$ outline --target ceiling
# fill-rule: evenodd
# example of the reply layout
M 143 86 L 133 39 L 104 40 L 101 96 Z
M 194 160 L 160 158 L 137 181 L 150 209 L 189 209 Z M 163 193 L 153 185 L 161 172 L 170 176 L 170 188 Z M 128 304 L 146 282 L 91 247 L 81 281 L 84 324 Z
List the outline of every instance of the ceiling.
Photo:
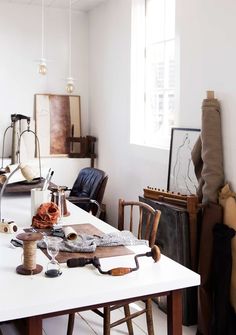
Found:
M 72 9 L 76 10 L 87 11 L 88 11 L 105 1 L 106 0 L 72 0 Z M 45 2 L 45 6 L 49 7 L 62 8 L 68 8 L 69 4 L 69 0 L 44 0 Z M 0 0 L 0 3 L 10 3 L 34 5 L 41 5 L 42 1 L 43 0 Z

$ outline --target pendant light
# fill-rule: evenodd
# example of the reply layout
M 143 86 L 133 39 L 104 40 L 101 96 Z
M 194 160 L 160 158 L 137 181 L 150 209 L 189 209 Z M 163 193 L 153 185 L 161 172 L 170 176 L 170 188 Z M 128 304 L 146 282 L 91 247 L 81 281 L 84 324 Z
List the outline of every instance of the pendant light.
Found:
M 39 61 L 38 73 L 42 75 L 46 75 L 47 71 L 47 67 L 46 60 L 44 56 L 44 37 L 45 13 L 45 7 L 44 0 L 42 0 L 42 4 L 41 23 L 41 57 Z
M 68 69 L 69 75 L 67 79 L 67 81 L 66 90 L 68 94 L 72 94 L 72 93 L 74 90 L 74 80 L 71 75 L 71 58 L 72 60 L 71 53 L 71 45 L 72 27 L 72 23 L 71 10 L 72 0 L 70 0 L 69 3 L 69 32 L 68 39 L 69 43 L 68 48 Z

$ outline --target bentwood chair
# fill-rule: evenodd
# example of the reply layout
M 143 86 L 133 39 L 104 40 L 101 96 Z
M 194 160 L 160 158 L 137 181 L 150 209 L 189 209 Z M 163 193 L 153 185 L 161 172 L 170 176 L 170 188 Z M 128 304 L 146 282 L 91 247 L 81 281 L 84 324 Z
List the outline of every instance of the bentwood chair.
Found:
M 98 217 L 99 217 L 102 210 L 102 202 L 106 186 L 108 179 L 108 177 L 105 172 L 99 169 L 88 167 L 81 169 L 77 178 L 75 181 L 73 186 L 67 199 L 79 207 L 89 212 Z
M 149 246 L 153 247 L 155 243 L 157 231 L 161 213 L 157 210 L 154 209 L 148 204 L 136 201 L 125 201 L 121 199 L 119 200 L 118 219 L 118 230 L 129 230 L 140 239 L 145 239 L 149 241 Z M 126 322 L 128 329 L 128 335 L 134 335 L 132 323 L 132 319 L 145 313 L 146 316 L 148 335 L 154 335 L 154 331 L 152 313 L 152 299 L 148 299 L 144 301 L 145 309 L 132 313 L 128 304 L 124 305 L 107 306 L 102 310 L 95 309 L 94 312 L 103 318 L 103 335 L 110 335 L 111 329 L 112 328 Z M 121 307 L 124 308 L 124 317 L 112 323 L 110 321 L 111 312 L 116 309 Z M 70 314 L 69 318 L 67 335 L 72 335 L 74 320 L 74 314 Z

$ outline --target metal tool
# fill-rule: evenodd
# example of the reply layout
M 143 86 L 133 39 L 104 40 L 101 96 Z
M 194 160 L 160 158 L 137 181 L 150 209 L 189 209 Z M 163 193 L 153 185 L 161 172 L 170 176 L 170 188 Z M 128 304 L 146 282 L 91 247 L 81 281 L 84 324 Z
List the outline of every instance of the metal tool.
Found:
M 107 271 L 103 271 L 101 268 L 100 260 L 96 256 L 92 258 L 86 258 L 82 257 L 78 258 L 72 258 L 67 260 L 67 266 L 70 267 L 83 267 L 88 264 L 91 264 L 95 266 L 101 274 L 107 274 L 113 276 L 121 276 L 137 270 L 139 269 L 139 265 L 138 258 L 146 256 L 147 257 L 152 257 L 154 261 L 155 262 L 156 262 L 160 259 L 161 255 L 161 254 L 160 250 L 158 246 L 154 245 L 151 250 L 151 251 L 144 253 L 135 255 L 134 259 L 135 261 L 136 267 L 132 268 L 124 267 L 113 268 L 113 269 Z

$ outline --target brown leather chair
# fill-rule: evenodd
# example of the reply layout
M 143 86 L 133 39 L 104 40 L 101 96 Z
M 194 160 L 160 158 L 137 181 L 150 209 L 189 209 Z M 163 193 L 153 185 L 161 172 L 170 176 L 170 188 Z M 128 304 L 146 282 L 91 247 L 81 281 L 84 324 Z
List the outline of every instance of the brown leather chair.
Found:
M 99 169 L 88 167 L 81 169 L 77 178 L 75 181 L 73 186 L 67 199 L 79 207 L 99 217 L 101 215 L 102 207 L 102 202 L 104 194 L 108 179 L 108 177 L 105 172 Z
M 157 231 L 161 213 L 160 211 L 154 209 L 149 205 L 142 202 L 134 201 L 125 201 L 121 199 L 119 201 L 118 226 L 119 230 L 129 230 L 135 234 L 133 230 L 137 230 L 137 237 L 140 239 L 145 239 L 149 241 L 149 246 L 153 247 L 155 243 Z M 122 323 L 126 322 L 128 329 L 128 334 L 133 335 L 132 319 L 139 316 L 144 313 L 146 313 L 147 327 L 148 331 L 148 335 L 154 335 L 154 331 L 152 313 L 152 299 L 148 299 L 144 302 L 146 307 L 142 310 L 131 314 L 131 312 L 128 303 L 127 305 L 111 306 L 104 307 L 103 312 L 97 309 L 92 311 L 104 318 L 103 331 L 103 335 L 109 335 L 112 327 L 114 327 Z M 124 309 L 125 317 L 113 323 L 110 323 L 110 313 L 114 310 L 123 307 Z M 70 313 L 68 325 L 67 335 L 72 335 L 75 315 Z M 137 209 L 138 221 L 139 222 L 135 221 L 135 209 Z M 127 216 L 126 210 L 130 211 L 129 212 L 129 216 Z

